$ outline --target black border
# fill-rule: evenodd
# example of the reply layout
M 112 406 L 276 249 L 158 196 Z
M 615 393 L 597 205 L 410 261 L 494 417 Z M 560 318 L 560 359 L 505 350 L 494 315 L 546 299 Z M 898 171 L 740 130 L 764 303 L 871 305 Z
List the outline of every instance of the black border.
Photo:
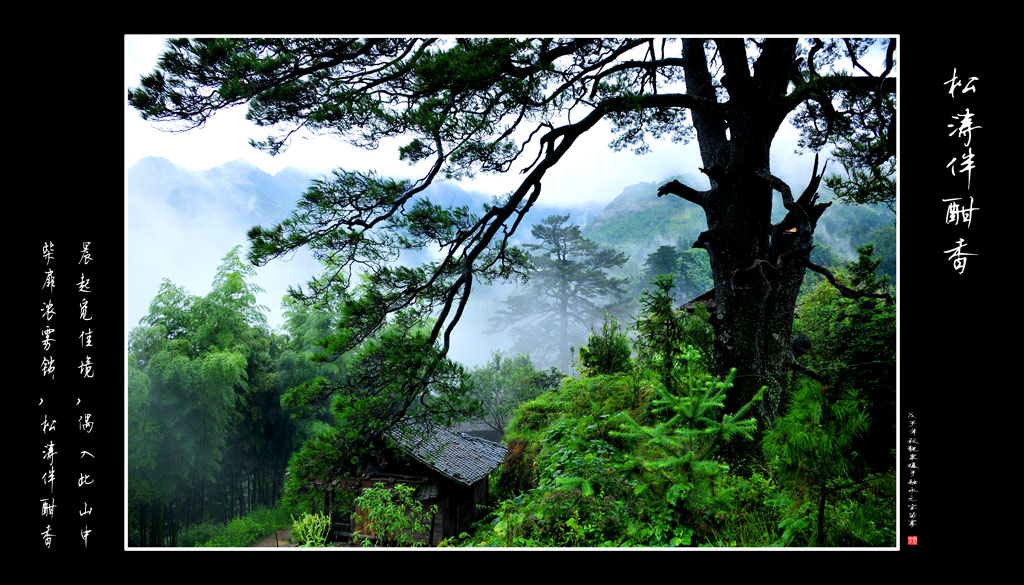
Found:
M 996 77 L 1000 64 L 990 41 L 951 36 L 943 39 L 918 33 L 901 33 L 900 38 L 900 312 L 900 379 L 902 422 L 910 411 L 916 413 L 920 450 L 919 527 L 908 531 L 902 509 L 900 552 L 919 552 L 968 543 L 984 531 L 965 527 L 966 520 L 999 516 L 998 504 L 978 503 L 989 511 L 956 512 L 992 485 L 984 479 L 997 462 L 998 446 L 988 446 L 983 436 L 966 430 L 974 422 L 963 415 L 999 411 L 997 389 L 983 382 L 992 341 L 988 331 L 1002 320 L 989 292 L 999 269 L 993 235 L 1002 232 L 999 223 L 1013 212 L 999 198 L 1000 176 L 1011 162 L 1005 146 L 1015 122 L 997 118 L 1009 96 L 1008 77 Z M 18 350 L 14 353 L 16 430 L 8 436 L 31 438 L 11 441 L 17 464 L 13 480 L 35 486 L 39 459 L 38 393 L 32 385 L 38 374 L 38 260 L 43 240 L 53 240 L 66 251 L 82 240 L 91 241 L 97 260 L 94 282 L 104 288 L 92 306 L 106 324 L 95 331 L 105 346 L 95 359 L 103 403 L 95 438 L 103 456 L 102 475 L 115 479 L 102 504 L 111 511 L 90 536 L 90 553 L 120 551 L 123 547 L 123 284 L 123 219 L 121 187 L 123 179 L 113 156 L 123 136 L 116 121 L 121 117 L 121 74 L 114 66 L 108 75 L 71 64 L 64 68 L 63 86 L 82 88 L 75 117 L 54 114 L 71 108 L 63 94 L 41 91 L 41 99 L 22 105 L 16 131 L 24 138 L 15 172 L 28 174 L 30 185 L 15 190 L 15 217 L 30 223 L 13 248 L 15 301 L 8 306 L 16 314 Z M 943 253 L 962 231 L 944 223 L 942 200 L 956 185 L 945 166 L 955 145 L 946 129 L 952 101 L 945 85 L 955 66 L 959 76 L 978 76 L 973 102 L 980 130 L 971 142 L 977 163 L 970 189 L 978 209 L 967 238 L 972 257 L 963 275 L 956 274 Z M 18 486 L 17 519 L 33 531 L 40 520 L 35 488 Z M 51 63 L 71 63 L 68 44 L 59 44 L 43 56 Z M 123 36 L 112 35 L 99 42 L 115 55 L 123 52 Z M 526 25 L 515 29 L 533 32 L 555 29 Z M 909 535 L 918 536 L 918 546 L 905 545 Z M 20 540 L 36 551 L 31 534 Z M 59 415 L 68 422 L 76 418 L 74 411 Z M 635 28 L 650 34 L 650 23 Z M 1004 419 L 992 416 L 993 427 Z M 966 452 L 981 459 L 968 461 Z

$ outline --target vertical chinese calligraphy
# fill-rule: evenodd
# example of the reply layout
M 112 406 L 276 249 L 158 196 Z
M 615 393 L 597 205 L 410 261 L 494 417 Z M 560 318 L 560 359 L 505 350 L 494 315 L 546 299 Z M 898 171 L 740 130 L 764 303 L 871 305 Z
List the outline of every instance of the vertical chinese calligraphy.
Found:
M 93 292 L 90 262 L 94 262 L 90 249 L 91 242 L 86 241 L 81 243 L 78 265 L 80 276 L 76 284 L 77 292 L 80 296 L 79 331 L 80 359 L 78 369 L 83 384 L 79 387 L 86 391 L 87 398 L 91 396 L 90 387 L 83 383 L 94 378 L 96 365 L 93 360 L 93 331 L 91 326 L 92 316 L 89 312 L 88 301 Z M 79 460 L 80 469 L 78 483 L 80 504 L 84 512 L 78 513 L 81 520 L 79 534 L 84 548 L 88 548 L 88 537 L 93 530 L 89 528 L 87 516 L 92 515 L 92 509 L 88 503 L 90 494 L 95 488 L 90 487 L 96 482 L 92 465 L 96 457 L 87 450 L 82 450 Z M 75 404 L 80 409 L 78 419 L 79 444 L 86 444 L 86 438 L 92 432 L 94 424 L 91 413 L 85 410 L 90 407 L 79 397 Z
M 34 424 L 39 440 L 32 449 L 38 467 L 33 480 L 35 486 L 29 502 L 36 518 L 39 547 L 44 550 L 73 549 L 85 550 L 107 535 L 107 530 L 94 522 L 94 515 L 109 507 L 97 503 L 99 485 L 106 488 L 107 478 L 99 466 L 106 452 L 99 446 L 96 429 L 103 425 L 104 417 L 97 415 L 99 375 L 106 364 L 96 351 L 103 347 L 103 312 L 98 313 L 93 297 L 104 290 L 104 279 L 97 276 L 94 251 L 90 241 L 47 241 L 42 242 L 42 254 L 35 248 L 32 255 L 37 259 L 36 301 L 39 312 L 33 315 L 39 360 L 28 366 L 36 373 L 38 395 L 32 399 L 37 408 Z
M 53 291 L 56 285 L 56 280 L 53 268 L 49 266 L 54 259 L 54 242 L 43 243 L 42 256 L 46 266 L 42 288 L 44 292 L 41 312 L 43 321 L 42 334 L 42 344 L 45 352 L 42 359 L 41 369 L 44 377 L 55 378 L 55 357 L 49 353 L 56 340 L 51 336 L 55 333 L 55 329 L 49 326 L 49 322 L 57 315 L 53 302 Z
M 974 197 L 965 193 L 970 191 L 972 174 L 976 167 L 975 156 L 972 145 L 973 132 L 983 127 L 975 123 L 976 112 L 972 112 L 969 106 L 965 104 L 959 111 L 960 103 L 965 101 L 964 97 L 978 92 L 975 83 L 980 80 L 972 75 L 962 79 L 954 66 L 952 77 L 943 83 L 949 86 L 948 94 L 958 109 L 951 116 L 951 122 L 947 124 L 948 136 L 962 142 L 962 149 L 959 154 L 952 157 L 945 166 L 949 169 L 952 177 L 966 176 L 966 192 L 959 196 L 942 198 L 942 202 L 946 205 L 944 211 L 947 225 L 951 223 L 964 231 L 958 235 L 952 248 L 946 249 L 943 253 L 948 255 L 947 260 L 952 262 L 953 269 L 959 274 L 964 274 L 969 257 L 978 255 L 977 253 L 964 251 L 968 244 L 964 236 L 970 227 L 973 213 L 979 209 L 974 204 Z M 969 201 L 966 206 L 961 203 L 965 199 Z
M 42 306 L 40 311 L 41 319 L 40 325 L 42 350 L 41 372 L 44 382 L 40 388 L 41 394 L 46 394 L 56 379 L 57 362 L 54 355 L 57 339 L 57 329 L 54 325 L 57 312 L 53 299 L 57 287 L 56 258 L 56 247 L 53 241 L 45 241 L 42 246 L 42 256 L 43 268 L 40 301 Z M 42 413 L 41 433 L 43 442 L 42 449 L 41 485 L 41 525 L 45 528 L 39 533 L 43 547 L 48 549 L 52 547 L 57 535 L 54 525 L 56 514 L 56 487 L 57 471 L 56 467 L 57 444 L 54 438 L 57 422 L 46 410 L 47 406 Z M 47 397 L 40 395 L 38 405 L 43 406 Z

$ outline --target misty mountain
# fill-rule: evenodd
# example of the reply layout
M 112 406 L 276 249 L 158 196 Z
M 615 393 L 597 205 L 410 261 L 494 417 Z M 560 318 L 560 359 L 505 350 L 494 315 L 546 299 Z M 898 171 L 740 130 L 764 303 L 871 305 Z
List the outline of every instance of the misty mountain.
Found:
M 236 245 L 246 245 L 246 232 L 255 225 L 276 223 L 286 218 L 313 175 L 290 169 L 271 175 L 246 162 L 238 161 L 203 171 L 191 171 L 177 166 L 164 158 L 146 157 L 127 170 L 124 175 L 125 299 L 124 316 L 126 334 L 147 314 L 150 302 L 158 291 L 163 278 L 195 295 L 206 295 L 223 256 Z M 280 302 L 289 285 L 303 284 L 319 268 L 309 255 L 298 254 L 286 261 L 258 269 L 255 283 L 266 290 L 257 300 L 269 308 L 268 320 L 271 326 L 280 326 Z
M 186 224 L 201 224 L 208 218 L 215 218 L 222 226 L 214 231 L 237 231 L 242 235 L 255 225 L 272 225 L 288 217 L 312 180 L 322 176 L 290 168 L 272 175 L 243 160 L 234 161 L 203 171 L 193 171 L 182 168 L 163 158 L 145 157 L 125 172 L 125 206 L 134 207 L 163 205 L 170 216 L 161 216 L 165 224 L 174 219 Z M 484 206 L 493 202 L 493 195 L 466 190 L 454 183 L 438 181 L 417 195 L 415 199 L 428 199 L 436 204 L 451 207 L 467 207 L 471 213 L 479 215 L 484 212 Z M 537 203 L 518 228 L 517 239 L 531 241 L 531 227 L 550 214 L 570 214 L 572 224 L 583 225 L 602 210 L 600 204 L 583 207 L 556 206 L 542 200 Z
M 125 171 L 124 188 L 125 280 L 126 284 L 125 315 L 126 332 L 135 326 L 146 313 L 164 277 L 195 295 L 206 294 L 221 258 L 236 244 L 247 245 L 246 232 L 255 225 L 271 226 L 287 218 L 312 180 L 322 176 L 289 168 L 272 175 L 245 161 L 234 161 L 208 170 L 196 171 L 184 169 L 163 158 L 147 156 Z M 303 285 L 321 269 L 308 252 L 300 252 L 257 269 L 256 284 L 267 290 L 258 301 L 269 308 L 268 321 L 272 327 L 280 326 L 280 302 L 288 287 Z M 465 206 L 478 215 L 493 199 L 492 195 L 468 191 L 453 183 L 440 182 L 432 185 L 418 196 L 446 206 Z M 517 231 L 516 240 L 531 241 L 530 227 L 551 213 L 570 214 L 572 223 L 582 224 L 602 210 L 600 204 L 577 208 L 558 207 L 542 201 L 533 208 Z M 483 316 L 505 297 L 502 289 L 478 286 L 473 297 Z M 482 348 L 469 363 L 488 358 L 491 349 Z M 475 334 L 489 327 L 485 322 L 468 327 Z M 408 259 L 416 262 L 428 260 L 424 254 L 409 254 Z
M 205 214 L 230 215 L 250 225 L 280 221 L 290 213 L 298 197 L 305 189 L 314 175 L 288 168 L 272 176 L 245 161 L 235 161 L 204 171 L 191 171 L 177 166 L 165 159 L 156 157 L 145 157 L 125 172 L 125 202 L 134 200 L 161 201 L 183 217 L 199 217 Z
M 657 197 L 658 187 L 674 178 L 695 189 L 703 190 L 709 188 L 706 181 L 692 175 L 671 177 L 660 182 L 647 182 L 628 186 L 583 228 L 582 232 L 584 236 L 604 246 L 613 247 L 642 264 L 648 254 L 663 245 L 676 245 L 681 239 L 688 247 L 707 226 L 703 211 L 699 206 L 674 195 Z
M 145 315 L 163 277 L 199 296 L 206 293 L 222 256 L 236 244 L 247 244 L 245 233 L 255 225 L 271 226 L 287 218 L 315 175 L 289 168 L 272 175 L 244 161 L 236 161 L 203 171 L 188 171 L 163 158 L 147 157 L 125 171 L 125 329 L 130 329 Z M 514 240 L 530 243 L 532 227 L 550 214 L 570 215 L 569 222 L 583 227 L 583 235 L 604 246 L 612 246 L 631 257 L 624 273 L 638 279 L 647 255 L 662 245 L 689 245 L 707 225 L 700 207 L 675 196 L 657 197 L 657 187 L 674 178 L 696 189 L 709 188 L 704 177 L 686 175 L 628 186 L 609 203 L 567 208 L 541 198 L 525 218 Z M 854 247 L 882 234 L 895 245 L 892 214 L 883 208 L 835 204 L 822 217 L 815 237 L 848 259 L 854 258 Z M 452 357 L 470 366 L 485 361 L 493 350 L 509 347 L 504 334 L 480 335 L 491 328 L 488 319 L 514 290 L 512 285 L 477 286 L 454 340 Z M 303 285 L 321 269 L 308 253 L 300 252 L 289 258 L 275 261 L 257 270 L 256 283 L 268 291 L 258 299 L 271 310 L 267 318 L 272 327 L 280 327 L 280 301 L 289 286 Z M 467 206 L 472 213 L 481 214 L 485 204 L 492 203 L 493 195 L 466 190 L 454 183 L 439 182 L 417 196 L 444 206 Z M 416 263 L 430 259 L 421 254 L 410 254 L 407 259 Z M 784 210 L 777 196 L 775 211 L 777 222 Z M 607 194 L 595 194 L 594 201 L 607 201 Z
M 709 186 L 706 179 L 692 175 L 669 177 L 659 182 L 641 183 L 628 186 L 588 223 L 582 229 L 583 235 L 601 245 L 615 248 L 631 258 L 631 266 L 642 265 L 648 255 L 662 245 L 689 247 L 702 231 L 707 229 L 706 217 L 699 206 L 674 195 L 657 197 L 657 189 L 674 178 L 696 190 L 707 190 Z M 894 214 L 883 205 L 848 205 L 835 201 L 819 221 L 814 235 L 818 245 L 825 244 L 845 260 L 856 259 L 855 247 L 884 238 L 895 247 Z M 785 216 L 785 210 L 779 193 L 774 194 L 772 222 L 777 223 Z M 821 200 L 825 202 L 834 200 L 834 195 L 823 187 L 820 191 Z

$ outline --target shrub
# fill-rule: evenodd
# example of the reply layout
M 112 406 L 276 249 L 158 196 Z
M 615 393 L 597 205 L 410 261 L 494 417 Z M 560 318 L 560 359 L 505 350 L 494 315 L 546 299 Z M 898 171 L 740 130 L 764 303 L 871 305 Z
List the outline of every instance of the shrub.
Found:
M 606 315 L 600 336 L 593 333 L 589 335 L 587 345 L 579 349 L 579 358 L 584 374 L 588 375 L 601 374 L 611 374 L 627 372 L 631 369 L 631 350 L 629 341 L 625 331 L 621 330 L 618 321 L 614 318 Z
M 501 473 L 495 485 L 495 495 L 497 500 L 503 500 L 525 492 L 537 486 L 537 480 L 535 470 L 535 454 L 528 452 L 529 444 L 519 439 L 512 439 L 507 444 L 508 451 L 501 467 Z
M 253 545 L 266 535 L 265 527 L 247 517 L 239 517 L 228 522 L 221 532 L 201 545 L 207 547 L 247 547 Z
M 181 530 L 178 536 L 178 540 L 179 546 L 193 547 L 194 546 L 202 546 L 224 532 L 224 525 L 207 522 L 202 523 L 191 525 Z
M 430 529 L 432 519 L 437 510 L 436 504 L 425 510 L 422 503 L 412 498 L 415 488 L 399 483 L 389 488 L 384 483 L 377 483 L 374 487 L 365 489 L 355 500 L 358 515 L 365 524 L 360 528 L 366 530 L 366 534 L 355 534 L 355 540 L 365 546 L 372 546 L 374 541 L 397 546 L 422 546 L 423 543 L 415 540 L 416 534 Z
M 293 530 L 292 535 L 301 547 L 326 547 L 329 534 L 330 521 L 329 517 L 321 513 L 310 514 L 304 512 L 297 521 L 293 519 Z
M 604 415 L 612 415 L 625 410 L 635 410 L 644 404 L 637 398 L 644 395 L 635 388 L 637 380 L 629 374 L 620 373 L 612 375 L 598 375 L 565 381 L 562 390 L 562 398 L 569 403 L 571 410 L 570 414 L 575 417 L 590 415 L 597 417 Z
M 283 507 L 267 507 L 254 510 L 244 517 L 235 518 L 224 525 L 205 522 L 187 527 L 179 533 L 179 542 L 183 546 L 226 547 L 249 547 L 276 530 L 288 527 L 291 522 L 289 510 Z
M 560 416 L 562 409 L 559 403 L 557 391 L 549 391 L 535 399 L 526 402 L 520 405 L 513 414 L 509 427 L 512 435 L 528 435 L 544 428 Z

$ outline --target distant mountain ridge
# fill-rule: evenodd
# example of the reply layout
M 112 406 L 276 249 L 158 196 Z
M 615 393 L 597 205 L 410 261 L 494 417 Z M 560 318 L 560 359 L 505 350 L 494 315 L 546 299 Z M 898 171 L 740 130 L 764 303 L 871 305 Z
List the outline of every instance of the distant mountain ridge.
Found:
M 601 245 L 612 247 L 630 256 L 632 263 L 643 264 L 647 255 L 663 245 L 689 247 L 707 227 L 706 215 L 699 206 L 674 195 L 658 196 L 657 191 L 660 186 L 674 179 L 697 190 L 706 190 L 710 187 L 705 179 L 692 175 L 681 175 L 654 182 L 629 185 L 582 229 L 583 235 Z M 815 239 L 818 245 L 825 244 L 849 261 L 856 257 L 855 247 L 882 237 L 875 231 L 893 226 L 895 216 L 882 205 L 847 205 L 836 202 L 822 216 L 815 231 Z M 774 193 L 771 222 L 777 223 L 785 216 L 780 193 Z M 834 195 L 822 187 L 820 194 L 822 201 L 834 200 Z M 895 231 L 886 236 L 895 247 Z
M 146 157 L 124 172 L 124 190 L 126 299 L 125 304 L 126 331 L 139 322 L 164 277 L 196 294 L 204 294 L 223 255 L 235 245 L 246 245 L 246 233 L 255 225 L 270 227 L 289 217 L 312 180 L 323 176 L 290 168 L 272 175 L 243 160 L 200 171 L 186 170 L 163 158 Z M 551 214 L 570 215 L 570 223 L 581 226 L 583 235 L 604 246 L 612 246 L 631 257 L 621 275 L 641 280 L 646 256 L 662 245 L 689 245 L 707 225 L 701 208 L 676 196 L 657 197 L 657 188 L 674 177 L 696 189 L 708 189 L 701 176 L 677 176 L 658 181 L 627 186 L 607 204 L 598 203 L 570 208 L 552 206 L 542 197 L 524 219 L 515 236 L 515 242 L 532 242 L 531 227 Z M 876 207 L 833 205 L 820 220 L 815 237 L 850 259 L 854 257 L 853 246 L 870 240 L 884 230 L 887 250 L 890 274 L 895 274 L 895 232 L 892 214 Z M 275 313 L 288 286 L 303 285 L 321 269 L 309 253 L 304 251 L 281 262 L 273 262 L 259 269 L 257 283 L 268 291 L 259 300 Z M 474 286 L 474 300 L 464 319 L 469 323 L 460 335 L 488 329 L 487 319 L 512 289 L 499 286 Z M 456 183 L 439 182 L 419 195 L 443 206 L 465 206 L 478 215 L 492 199 L 491 195 L 466 190 Z M 490 346 L 477 340 L 464 342 L 462 359 L 471 364 L 487 360 Z M 407 258 L 417 263 L 432 260 L 426 249 Z M 778 197 L 774 207 L 775 222 L 784 212 Z M 594 199 L 606 200 L 603 192 Z
M 649 253 L 661 245 L 675 245 L 681 240 L 688 246 L 707 226 L 705 217 L 701 207 L 673 195 L 658 197 L 657 192 L 659 187 L 674 178 L 696 189 L 708 189 L 705 183 L 690 174 L 668 178 L 661 181 L 635 184 L 627 187 L 615 198 L 589 223 L 581 230 L 584 236 L 602 245 L 613 247 L 633 257 Z
M 274 222 L 284 219 L 294 207 L 295 202 L 316 175 L 289 168 L 272 175 L 243 160 L 234 161 L 203 171 L 191 171 L 178 166 L 166 159 L 157 157 L 145 157 L 125 171 L 125 201 L 135 198 L 160 199 L 184 215 L 199 214 L 217 209 L 230 209 L 235 211 L 239 220 L 246 220 L 252 224 Z
M 322 178 L 323 174 L 314 173 L 288 168 L 272 175 L 243 160 L 232 161 L 207 170 L 194 171 L 183 168 L 162 157 L 144 157 L 125 172 L 125 201 L 140 199 L 162 201 L 183 215 L 200 215 L 215 211 L 233 210 L 240 221 L 255 225 L 275 224 L 288 217 L 313 179 Z M 492 195 L 466 190 L 454 183 L 439 182 L 431 185 L 417 197 L 427 199 L 436 204 L 451 207 L 468 207 L 471 213 L 482 214 L 485 204 L 491 204 Z M 572 223 L 583 225 L 602 210 L 601 204 L 567 207 L 552 205 L 542 199 L 535 204 L 517 231 L 517 236 L 529 241 L 531 227 L 550 214 L 570 214 Z
M 234 161 L 203 171 L 190 171 L 160 157 L 145 157 L 125 172 L 126 204 L 134 199 L 161 200 L 184 217 L 214 215 L 230 212 L 239 225 L 271 225 L 288 217 L 312 180 L 322 175 L 289 168 L 272 175 L 243 160 Z M 583 235 L 602 245 L 613 247 L 631 256 L 633 261 L 642 263 L 646 255 L 662 245 L 690 245 L 707 226 L 706 218 L 699 206 L 672 195 L 657 197 L 657 188 L 673 178 L 700 191 L 708 188 L 706 178 L 689 174 L 627 186 L 607 205 L 597 204 L 568 208 L 551 205 L 542 199 L 536 203 L 517 231 L 518 238 L 529 242 L 531 227 L 550 214 L 570 214 L 570 223 L 582 226 Z M 848 258 L 855 257 L 853 247 L 866 241 L 870 231 L 892 224 L 892 214 L 876 206 L 849 206 L 837 204 L 827 211 L 819 223 L 815 237 Z M 434 183 L 419 196 L 443 206 L 467 206 L 472 213 L 481 214 L 485 205 L 491 202 L 493 196 L 466 190 L 453 182 Z M 773 209 L 773 221 L 779 221 L 784 211 L 777 193 Z M 823 191 L 822 198 L 827 201 L 832 195 Z

